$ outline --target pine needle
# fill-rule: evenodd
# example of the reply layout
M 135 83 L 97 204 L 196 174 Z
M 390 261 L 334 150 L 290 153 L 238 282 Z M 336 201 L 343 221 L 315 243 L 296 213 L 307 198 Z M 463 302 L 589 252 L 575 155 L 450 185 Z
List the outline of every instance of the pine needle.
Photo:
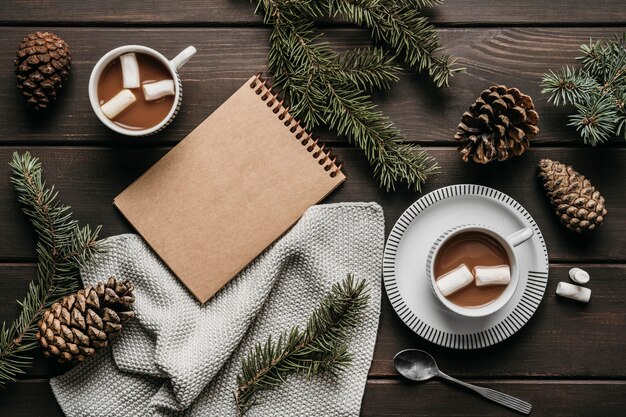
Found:
M 401 11 L 391 2 L 385 3 L 386 10 L 379 9 L 382 2 L 378 0 L 332 0 L 318 1 L 260 0 L 256 7 L 265 14 L 265 22 L 273 27 L 270 37 L 269 65 L 275 84 L 283 93 L 292 113 L 310 129 L 324 124 L 363 150 L 381 187 L 388 191 L 394 190 L 402 183 L 418 192 L 428 177 L 439 171 L 435 160 L 417 145 L 406 144 L 406 139 L 387 117 L 377 110 L 369 94 L 372 90 L 389 88 L 390 84 L 396 81 L 400 69 L 383 49 L 378 47 L 350 50 L 342 54 L 335 52 L 322 36 L 315 33 L 314 18 L 339 16 L 380 31 L 380 39 L 391 44 L 386 37 L 393 37 L 396 46 L 409 42 L 409 48 L 396 51 L 406 56 L 418 44 L 422 45 L 420 55 L 410 59 L 410 64 L 429 71 L 436 82 L 442 86 L 455 71 L 449 65 L 452 59 L 446 56 L 435 57 L 431 54 L 440 48 L 437 36 L 433 29 L 424 24 L 425 20 L 413 20 L 400 26 L 388 13 L 389 22 L 382 15 L 395 10 L 403 19 L 413 15 L 407 3 Z M 404 40 L 395 36 L 406 36 Z
M 546 94 L 550 94 L 548 101 L 558 106 L 561 105 L 582 103 L 589 98 L 597 87 L 596 81 L 591 77 L 571 67 L 565 67 L 556 73 L 550 70 L 549 74 L 544 74 L 542 81 L 542 93 Z
M 409 67 L 419 72 L 426 70 L 433 81 L 438 87 L 448 86 L 451 76 L 466 69 L 456 66 L 456 60 L 446 55 L 437 56 L 436 53 L 440 52 L 442 46 L 435 28 L 421 12 L 422 7 L 431 7 L 442 3 L 442 1 L 381 0 L 371 1 L 329 0 L 331 10 L 335 10 L 336 14 L 348 21 L 366 27 L 371 31 L 373 39 L 390 47 L 399 58 Z
M 575 126 L 583 139 L 584 143 L 594 146 L 615 134 L 617 114 L 614 108 L 615 106 L 614 99 L 608 94 L 602 95 L 593 95 L 585 103 L 577 103 L 575 106 L 578 112 L 570 117 L 570 126 Z
M 579 50 L 583 54 L 576 58 L 580 63 L 582 67 L 576 68 L 565 67 L 558 71 L 552 71 L 542 76 L 542 93 L 549 94 L 549 102 L 558 105 L 570 105 L 576 108 L 577 113 L 571 115 L 569 125 L 575 126 L 585 144 L 595 146 L 621 134 L 626 138 L 626 32 L 620 38 L 616 35 L 614 40 L 600 40 L 581 45 Z
M 238 387 L 234 394 L 238 415 L 242 416 L 252 407 L 258 403 L 261 392 L 276 388 L 285 382 L 286 375 L 290 373 L 299 373 L 309 378 L 324 374 L 335 376 L 349 364 L 352 358 L 348 350 L 347 340 L 352 330 L 360 324 L 362 312 L 366 306 L 369 299 L 367 284 L 364 280 L 357 281 L 349 274 L 342 282 L 334 284 L 329 294 L 321 301 L 320 305 L 309 318 L 305 330 L 295 327 L 281 334 L 275 341 L 269 336 L 265 343 L 257 343 L 242 363 L 241 374 L 237 377 Z
M 62 204 L 57 199 L 57 193 L 54 187 L 47 187 L 41 176 L 42 170 L 38 160 L 26 152 L 22 154 L 14 153 L 10 164 L 13 174 L 11 181 L 17 193 L 18 200 L 23 206 L 23 210 L 33 226 L 38 239 L 36 250 L 38 257 L 37 278 L 30 283 L 27 294 L 22 301 L 16 301 L 22 309 L 18 317 L 10 326 L 3 322 L 0 334 L 0 386 L 12 381 L 30 367 L 32 358 L 26 353 L 37 346 L 36 334 L 37 324 L 43 313 L 52 304 L 64 296 L 75 291 L 78 286 L 78 268 L 105 248 L 97 239 L 100 229 L 91 230 L 89 226 L 79 227 L 78 222 L 71 217 L 70 207 Z

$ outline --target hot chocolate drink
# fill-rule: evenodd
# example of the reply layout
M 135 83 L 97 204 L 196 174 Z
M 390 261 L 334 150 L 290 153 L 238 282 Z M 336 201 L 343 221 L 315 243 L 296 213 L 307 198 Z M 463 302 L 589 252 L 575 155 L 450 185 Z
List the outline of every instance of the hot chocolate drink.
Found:
M 171 72 L 162 62 L 151 56 L 140 53 L 127 54 L 111 62 L 102 72 L 99 78 L 97 86 L 99 102 L 106 116 L 116 124 L 126 129 L 137 130 L 144 130 L 157 125 L 167 117 L 174 104 L 174 83 Z M 129 58 L 129 62 L 125 69 L 121 58 Z M 169 86 L 169 92 L 159 87 L 164 84 Z M 107 105 L 115 109 L 107 112 Z
M 451 237 L 440 248 L 434 261 L 434 275 L 440 279 L 446 274 L 464 264 L 471 272 L 476 267 L 484 267 L 505 265 L 510 267 L 510 260 L 505 250 L 499 242 L 492 237 L 484 233 L 473 231 L 467 231 Z M 490 303 L 497 299 L 506 290 L 506 285 L 488 285 L 484 286 L 468 285 L 460 290 L 446 296 L 447 299 L 461 307 L 479 307 Z

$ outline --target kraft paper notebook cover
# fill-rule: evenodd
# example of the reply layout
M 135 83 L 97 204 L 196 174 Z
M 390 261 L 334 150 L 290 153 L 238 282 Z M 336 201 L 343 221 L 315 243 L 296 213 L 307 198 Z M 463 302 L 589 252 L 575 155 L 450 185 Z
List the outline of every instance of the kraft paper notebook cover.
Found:
M 251 261 L 293 225 L 304 213 L 307 208 L 319 202 L 346 179 L 334 158 L 303 129 L 258 77 L 253 77 L 182 141 L 114 200 L 115 205 L 174 273 L 202 303 L 207 301 Z

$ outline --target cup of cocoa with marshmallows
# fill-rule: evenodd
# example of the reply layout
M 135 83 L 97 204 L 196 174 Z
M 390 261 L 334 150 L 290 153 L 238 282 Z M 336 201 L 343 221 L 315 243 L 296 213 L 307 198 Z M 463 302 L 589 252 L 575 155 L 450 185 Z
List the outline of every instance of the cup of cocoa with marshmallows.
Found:
M 465 317 L 486 317 L 503 308 L 512 298 L 520 281 L 518 259 L 515 249 L 533 236 L 532 228 L 523 228 L 507 236 L 492 228 L 484 225 L 467 224 L 454 227 L 443 233 L 432 245 L 427 260 L 427 276 L 436 297 L 446 309 Z
M 182 84 L 177 71 L 197 52 L 193 46 L 187 47 L 174 58 L 170 60 L 154 49 L 139 45 L 127 45 L 113 49 L 102 57 L 95 65 L 90 76 L 88 91 L 91 105 L 96 115 L 105 126 L 118 133 L 129 136 L 147 136 L 161 131 L 173 121 L 179 111 L 182 101 Z

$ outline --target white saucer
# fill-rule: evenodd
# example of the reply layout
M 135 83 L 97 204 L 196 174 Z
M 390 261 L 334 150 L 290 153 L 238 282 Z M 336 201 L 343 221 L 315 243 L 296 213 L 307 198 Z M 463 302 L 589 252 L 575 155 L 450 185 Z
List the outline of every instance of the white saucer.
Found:
M 410 206 L 400 217 L 394 226 L 386 243 L 383 269 L 386 292 L 398 316 L 417 334 L 435 344 L 456 349 L 472 349 L 486 347 L 501 342 L 515 333 L 531 318 L 542 300 L 548 277 L 548 254 L 542 234 L 532 217 L 521 205 L 509 196 L 489 187 L 469 184 L 459 184 L 438 189 L 425 195 Z M 534 230 L 533 237 L 516 248 L 520 267 L 519 284 L 509 303 L 492 315 L 480 318 L 464 317 L 445 309 L 433 293 L 426 275 L 425 268 L 428 253 L 433 243 L 444 232 L 454 226 L 469 223 L 482 224 L 496 228 L 506 235 L 528 226 Z

